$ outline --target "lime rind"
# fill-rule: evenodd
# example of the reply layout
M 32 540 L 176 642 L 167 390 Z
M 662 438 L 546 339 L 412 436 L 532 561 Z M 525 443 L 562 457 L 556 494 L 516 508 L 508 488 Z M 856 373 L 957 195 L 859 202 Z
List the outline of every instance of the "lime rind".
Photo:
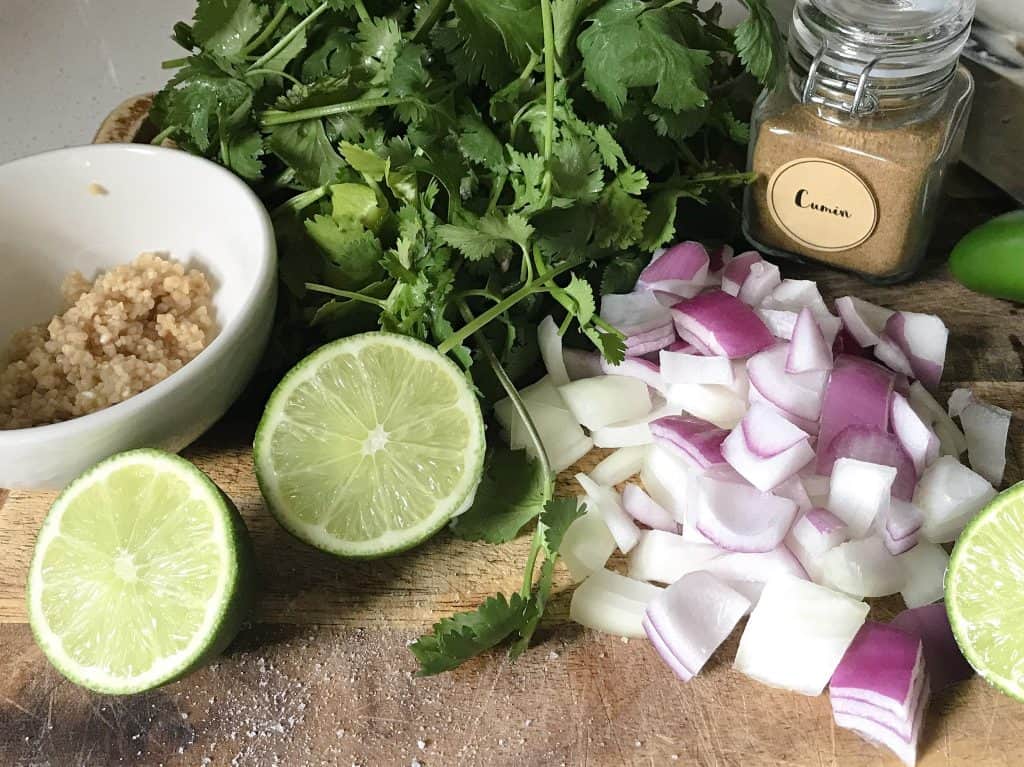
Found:
M 319 549 L 342 557 L 373 558 L 404 551 L 426 540 L 471 504 L 483 470 L 485 436 L 478 400 L 463 372 L 452 361 L 424 342 L 396 334 L 372 332 L 334 341 L 308 356 L 285 376 L 271 396 L 253 442 L 258 483 L 273 515 L 294 536 Z M 396 449 L 366 454 L 377 438 L 384 447 L 392 441 Z M 465 438 L 457 446 L 449 445 L 452 428 Z M 415 384 L 429 380 L 429 390 Z
M 1024 702 L 1024 482 L 999 495 L 973 519 L 961 534 L 953 550 L 946 575 L 946 606 L 953 634 L 966 659 L 984 679 L 1011 697 Z
M 244 524 L 234 506 L 210 479 L 183 458 L 157 450 L 141 449 L 118 454 L 94 466 L 69 485 L 55 500 L 40 530 L 28 575 L 27 602 L 30 625 L 38 645 L 57 669 L 70 680 L 93 691 L 108 694 L 130 694 L 148 690 L 180 678 L 222 651 L 233 639 L 252 602 L 252 550 Z M 214 551 L 219 557 L 215 585 L 201 609 L 202 617 L 182 646 L 166 654 L 153 653 L 149 666 L 133 674 L 116 674 L 101 663 L 83 664 L 52 624 L 61 617 L 43 607 L 48 586 L 44 564 L 48 555 L 64 538 L 62 527 L 66 513 L 79 500 L 99 500 L 86 497 L 114 479 L 118 471 L 140 465 L 172 476 L 189 490 L 189 502 L 196 501 L 192 511 L 207 514 L 210 530 L 203 553 L 210 557 Z M 116 604 L 104 604 L 105 613 L 90 609 L 89 599 L 84 599 L 64 622 L 65 629 L 69 621 L 102 622 L 110 631 L 96 637 L 104 649 L 88 648 L 93 656 L 123 652 L 116 640 L 147 643 L 151 648 L 168 641 L 167 636 L 146 639 L 132 634 L 133 626 L 125 624 Z M 89 590 L 88 578 L 98 575 L 83 571 L 82 589 Z M 146 498 L 137 498 L 141 518 Z M 131 649 L 138 657 L 139 645 Z M 180 643 L 180 635 L 169 641 Z

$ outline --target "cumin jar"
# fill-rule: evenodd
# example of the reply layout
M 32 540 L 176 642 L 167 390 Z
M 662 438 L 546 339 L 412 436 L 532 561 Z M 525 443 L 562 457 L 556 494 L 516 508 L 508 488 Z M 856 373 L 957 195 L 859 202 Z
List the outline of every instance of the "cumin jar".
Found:
M 745 193 L 743 232 L 754 246 L 773 255 L 825 263 L 878 282 L 896 282 L 910 277 L 923 259 L 938 216 L 944 179 L 960 151 L 973 92 L 971 74 L 959 64 L 960 53 L 969 36 L 976 0 L 796 0 L 790 32 L 788 63 L 773 87 L 764 92 L 753 109 L 749 169 L 757 176 Z

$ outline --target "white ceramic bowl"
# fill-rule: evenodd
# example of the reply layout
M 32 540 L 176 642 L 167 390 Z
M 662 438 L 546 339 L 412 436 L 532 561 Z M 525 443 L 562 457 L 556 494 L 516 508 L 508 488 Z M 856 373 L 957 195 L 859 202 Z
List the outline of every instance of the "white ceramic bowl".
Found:
M 270 220 L 262 204 L 242 181 L 218 165 L 176 150 L 126 144 L 107 144 L 52 151 L 0 165 L 0 356 L 14 331 L 47 320 L 61 308 L 60 285 L 67 273 L 77 269 L 89 278 L 104 269 L 129 262 L 143 251 L 165 251 L 185 265 L 200 267 L 212 278 L 218 334 L 208 347 L 183 368 L 152 388 L 105 410 L 57 424 L 17 430 L 0 430 L 0 488 L 58 489 L 100 459 L 126 449 L 150 445 L 178 452 L 220 418 L 246 385 L 260 359 L 269 335 L 276 299 L 276 250 Z M 96 195 L 94 184 L 107 191 Z

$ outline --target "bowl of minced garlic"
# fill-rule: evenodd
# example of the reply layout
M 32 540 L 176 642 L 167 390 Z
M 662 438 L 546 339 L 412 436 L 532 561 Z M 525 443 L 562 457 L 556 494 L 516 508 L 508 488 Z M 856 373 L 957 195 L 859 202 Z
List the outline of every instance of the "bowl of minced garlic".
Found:
M 151 446 L 178 452 L 220 418 L 240 393 L 259 364 L 268 339 L 276 301 L 276 258 L 272 229 L 265 209 L 245 183 L 215 164 L 172 149 L 126 145 L 96 145 L 50 152 L 0 165 L 0 371 L 0 488 L 57 489 L 106 456 L 131 448 Z

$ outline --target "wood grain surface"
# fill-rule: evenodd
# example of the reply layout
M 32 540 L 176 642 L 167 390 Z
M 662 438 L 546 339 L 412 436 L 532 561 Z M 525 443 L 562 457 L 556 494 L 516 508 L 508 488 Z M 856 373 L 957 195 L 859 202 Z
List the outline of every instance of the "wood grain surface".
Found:
M 34 538 L 52 495 L 0 491 L 0 765 L 226 765 L 436 766 L 681 765 L 755 767 L 774 765 L 896 765 L 894 757 L 833 726 L 827 697 L 809 698 L 764 687 L 730 670 L 738 630 L 692 683 L 680 684 L 644 640 L 624 641 L 581 629 L 567 620 L 570 585 L 563 571 L 535 647 L 513 665 L 498 651 L 439 678 L 419 679 L 407 644 L 439 617 L 474 606 L 488 594 L 517 587 L 528 539 L 499 547 L 457 541 L 444 533 L 413 552 L 376 562 L 346 562 L 324 555 L 292 539 L 267 514 L 255 484 L 249 450 L 257 409 L 242 403 L 185 454 L 226 490 L 242 511 L 259 555 L 261 596 L 253 619 L 222 659 L 184 680 L 147 694 L 120 698 L 90 694 L 61 679 L 36 648 L 25 622 L 24 581 Z M 871 287 L 854 278 L 803 267 L 786 269 L 787 275 L 819 279 L 830 298 L 851 293 L 889 306 L 940 314 L 952 330 L 944 390 L 966 384 L 984 398 L 1015 411 L 1006 481 L 1021 480 L 1024 449 L 1024 316 L 1011 304 L 970 294 L 950 281 L 937 257 L 918 280 L 902 287 Z M 1024 708 L 975 679 L 933 700 L 920 748 L 924 767 L 1024 765 Z M 938 256 L 972 224 L 999 209 L 1004 202 L 957 200 L 934 246 Z M 874 605 L 874 615 L 885 620 L 901 608 L 898 597 Z M 560 477 L 562 492 L 577 493 L 571 470 Z M 597 451 L 582 462 L 588 468 L 601 456 Z

